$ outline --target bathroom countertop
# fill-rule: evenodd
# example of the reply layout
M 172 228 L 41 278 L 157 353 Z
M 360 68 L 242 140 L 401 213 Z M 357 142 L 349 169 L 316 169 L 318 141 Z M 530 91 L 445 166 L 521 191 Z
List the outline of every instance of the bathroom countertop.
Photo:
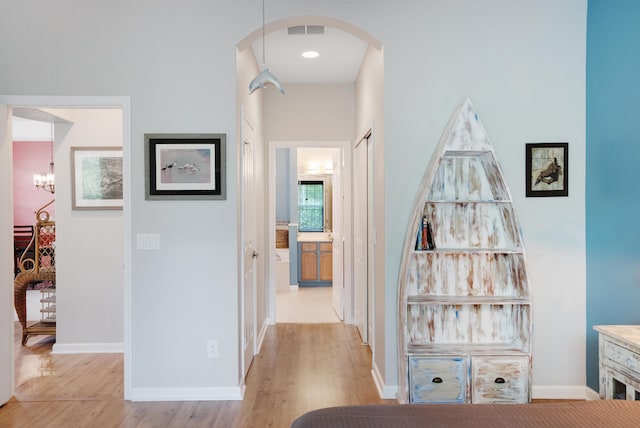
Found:
M 332 242 L 332 237 L 330 232 L 302 232 L 298 234 L 297 239 L 298 242 Z

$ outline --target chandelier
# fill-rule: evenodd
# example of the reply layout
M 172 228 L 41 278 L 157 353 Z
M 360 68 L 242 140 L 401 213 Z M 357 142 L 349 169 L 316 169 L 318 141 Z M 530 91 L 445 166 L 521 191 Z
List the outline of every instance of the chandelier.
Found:
M 33 177 L 34 184 L 36 188 L 44 190 L 51 193 L 55 193 L 54 165 L 53 157 L 54 155 L 54 139 L 53 134 L 54 126 L 52 121 L 51 124 L 51 135 L 50 158 L 49 169 L 47 174 L 34 174 Z

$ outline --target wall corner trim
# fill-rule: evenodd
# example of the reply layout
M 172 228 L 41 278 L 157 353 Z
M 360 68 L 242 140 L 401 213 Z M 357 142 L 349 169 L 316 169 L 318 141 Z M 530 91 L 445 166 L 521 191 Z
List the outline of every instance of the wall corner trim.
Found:
M 385 385 L 383 379 L 379 370 L 375 362 L 372 365 L 371 374 L 377 390 L 381 399 L 389 399 L 393 400 L 397 399 L 398 385 Z

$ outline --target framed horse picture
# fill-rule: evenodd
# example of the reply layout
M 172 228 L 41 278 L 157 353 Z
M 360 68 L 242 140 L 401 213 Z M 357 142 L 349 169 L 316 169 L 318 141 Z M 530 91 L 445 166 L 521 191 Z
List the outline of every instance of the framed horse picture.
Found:
M 569 162 L 568 153 L 568 143 L 526 143 L 526 175 L 525 179 L 526 187 L 526 197 L 568 196 L 568 166 Z

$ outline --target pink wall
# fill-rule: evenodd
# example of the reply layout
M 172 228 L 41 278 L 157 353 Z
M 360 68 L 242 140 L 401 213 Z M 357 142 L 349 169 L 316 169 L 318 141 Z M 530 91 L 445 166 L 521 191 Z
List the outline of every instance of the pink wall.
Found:
M 33 173 L 47 173 L 51 159 L 51 143 L 46 141 L 39 141 L 35 142 L 13 142 L 13 181 L 14 203 L 14 225 L 30 225 L 36 223 L 35 213 L 38 209 L 53 199 L 55 195 L 40 189 L 36 189 L 33 183 Z M 52 217 L 55 218 L 55 203 L 50 206 L 48 210 Z

